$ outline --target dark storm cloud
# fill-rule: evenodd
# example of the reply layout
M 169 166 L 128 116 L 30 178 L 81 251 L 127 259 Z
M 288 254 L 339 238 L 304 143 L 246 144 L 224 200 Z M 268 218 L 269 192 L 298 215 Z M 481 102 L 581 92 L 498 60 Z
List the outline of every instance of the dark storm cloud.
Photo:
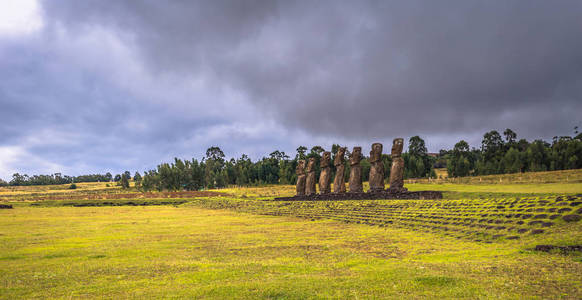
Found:
M 132 65 L 131 58 L 115 40 L 110 41 L 100 33 L 89 32 L 80 39 L 48 29 L 43 35 L 19 39 L 5 39 L 0 42 L 0 120 L 0 178 L 8 179 L 13 172 L 30 173 L 64 172 L 71 175 L 92 172 L 120 171 L 126 169 L 142 171 L 177 156 L 189 158 L 193 156 L 199 157 L 210 144 L 222 142 L 208 134 L 212 129 L 231 125 L 232 113 L 224 113 L 224 103 L 213 103 L 212 107 L 203 103 L 205 96 L 195 82 L 174 79 L 170 76 L 151 77 L 141 73 L 140 68 Z M 219 132 L 215 129 L 213 134 L 227 138 L 233 133 L 226 130 Z M 97 51 L 93 46 L 99 42 Z M 237 135 L 244 138 L 244 132 Z M 220 97 L 219 93 L 212 96 Z
M 513 128 L 520 137 L 548 139 L 555 135 L 571 134 L 573 126 L 582 124 L 578 115 L 582 108 L 582 2 L 569 1 L 173 1 L 62 0 L 41 2 L 44 27 L 39 32 L 19 37 L 0 37 L 0 138 L 0 175 L 18 169 L 36 173 L 54 169 L 79 173 L 126 169 L 142 170 L 174 156 L 199 157 L 207 146 L 219 145 L 231 156 L 247 153 L 256 158 L 278 148 L 292 153 L 299 144 L 330 146 L 332 142 L 366 146 L 377 140 L 388 144 L 393 137 L 421 135 L 433 152 L 464 138 L 477 147 L 485 130 Z
M 287 126 L 301 128 L 315 135 L 381 138 L 420 133 L 425 135 L 446 133 L 461 137 L 486 130 L 510 127 L 529 137 L 543 137 L 568 133 L 577 122 L 576 111 L 582 110 L 582 40 L 580 36 L 582 3 L 569 1 L 372 1 L 365 2 L 219 1 L 183 2 L 131 1 L 46 1 L 47 16 L 65 23 L 70 28 L 78 26 L 102 26 L 121 32 L 131 38 L 152 72 L 170 72 L 204 74 L 242 91 L 257 105 L 273 112 Z

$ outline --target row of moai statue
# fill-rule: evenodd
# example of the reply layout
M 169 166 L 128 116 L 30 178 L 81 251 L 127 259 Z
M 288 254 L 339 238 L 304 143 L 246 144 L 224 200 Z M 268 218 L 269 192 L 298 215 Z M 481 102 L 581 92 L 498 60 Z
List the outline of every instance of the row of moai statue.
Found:
M 403 148 L 403 138 L 394 139 L 391 153 L 392 163 L 390 177 L 390 186 L 386 191 L 392 193 L 398 193 L 408 191 L 403 187 L 404 161 L 401 156 Z M 312 195 L 316 194 L 315 163 L 315 158 L 310 158 L 305 166 L 305 160 L 300 160 L 296 168 L 297 180 L 296 190 L 297 196 Z M 381 158 L 383 147 L 381 143 L 374 143 L 370 152 L 370 157 L 369 161 L 371 165 L 369 177 L 370 191 L 371 193 L 384 191 L 384 166 Z M 361 156 L 361 147 L 354 147 L 349 159 L 350 166 L 349 183 L 349 193 L 363 193 L 362 176 L 362 168 L 360 164 Z M 340 146 L 334 160 L 334 164 L 336 171 L 333 187 L 333 193 L 346 193 L 346 188 L 344 174 L 345 169 L 344 160 L 346 148 Z M 320 194 L 327 194 L 331 193 L 331 165 L 330 167 L 331 154 L 329 151 L 325 151 L 320 161 L 320 167 L 321 171 L 318 183 Z

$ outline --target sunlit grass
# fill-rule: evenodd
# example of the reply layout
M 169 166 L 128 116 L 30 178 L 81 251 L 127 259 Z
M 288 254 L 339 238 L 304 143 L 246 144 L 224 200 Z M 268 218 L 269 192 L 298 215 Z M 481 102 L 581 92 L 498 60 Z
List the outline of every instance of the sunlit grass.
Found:
M 582 254 L 539 253 L 530 250 L 538 244 L 565 245 L 582 245 L 582 222 L 565 222 L 562 217 L 569 214 L 582 214 L 580 198 L 582 182 L 536 182 L 513 184 L 503 182 L 451 184 L 407 183 L 408 190 L 441 190 L 446 195 L 444 200 L 392 200 L 289 202 L 273 201 L 274 197 L 295 195 L 295 187 L 291 185 L 269 185 L 254 187 L 232 187 L 214 190 L 223 194 L 188 198 L 168 198 L 163 193 L 153 193 L 157 198 L 146 198 L 134 189 L 124 190 L 112 183 L 81 183 L 76 190 L 69 190 L 68 185 L 0 188 L 0 202 L 14 204 L 14 209 L 0 210 L 0 298 L 219 298 L 274 299 L 337 298 L 582 298 Z M 148 205 L 152 206 L 70 207 L 75 205 Z M 542 234 L 531 234 L 533 229 L 544 229 Z M 531 176 L 547 179 L 548 173 Z M 515 241 L 506 238 L 519 236 Z M 73 196 L 63 200 L 58 197 Z
M 120 189 L 120 187 L 116 186 L 116 183 L 110 182 L 94 182 L 92 183 L 75 183 L 78 189 L 70 189 L 70 184 L 55 185 L 33 186 L 18 186 L 0 187 L 0 196 L 8 194 L 18 194 L 41 193 L 54 193 L 71 192 L 75 192 L 80 190 L 91 191 L 95 190 L 112 189 Z
M 6 299 L 44 297 L 154 298 L 167 297 L 256 298 L 403 298 L 473 298 L 477 297 L 516 298 L 540 296 L 550 298 L 564 296 L 574 298 L 581 295 L 579 275 L 582 271 L 582 264 L 573 257 L 529 252 L 532 241 L 508 242 L 485 244 L 458 240 L 434 234 L 395 228 L 348 224 L 328 220 L 306 221 L 302 219 L 250 215 L 220 210 L 206 210 L 193 207 L 164 207 L 67 208 L 23 208 L 0 212 L 0 295 Z
M 444 169 L 435 170 L 438 179 L 431 179 L 427 178 L 423 179 L 409 179 L 404 181 L 407 183 L 420 183 L 441 184 L 439 183 L 472 184 L 476 185 L 483 184 L 526 184 L 563 183 L 582 183 L 582 169 L 538 172 L 515 173 L 495 175 L 484 175 L 455 178 L 449 178 L 443 174 L 447 171 Z M 441 178 L 438 177 L 439 173 Z
M 445 191 L 468 192 L 496 192 L 519 193 L 577 193 L 582 191 L 582 183 L 558 183 L 536 184 L 484 184 L 480 185 L 462 184 L 422 184 L 419 183 L 415 184 L 407 184 L 406 187 L 410 190 L 428 190 Z

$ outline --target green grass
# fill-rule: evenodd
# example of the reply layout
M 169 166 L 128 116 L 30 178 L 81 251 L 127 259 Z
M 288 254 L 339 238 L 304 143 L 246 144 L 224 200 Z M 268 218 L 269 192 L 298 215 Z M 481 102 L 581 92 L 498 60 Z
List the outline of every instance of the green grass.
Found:
M 537 194 L 541 193 L 545 194 L 550 193 L 558 194 L 571 193 L 582 193 L 582 183 L 559 183 L 537 184 L 484 184 L 480 185 L 462 184 L 422 184 L 409 184 L 405 186 L 413 191 L 420 190 L 452 191 L 459 192 L 481 193 L 486 192 L 513 193 L 533 194 Z
M 405 180 L 405 183 L 423 183 L 438 184 L 443 183 L 466 184 L 480 185 L 481 184 L 530 184 L 534 183 L 538 184 L 553 183 L 582 183 L 582 172 L 578 169 L 574 169 L 572 170 L 551 171 L 539 172 L 518 173 L 495 175 L 473 176 L 454 178 L 447 178 L 431 179 L 426 178 L 418 179 L 411 179 Z M 445 170 L 437 168 L 436 173 L 442 177 Z
M 450 183 L 436 184 L 429 184 L 417 183 L 415 184 L 409 184 L 405 185 L 409 190 L 413 191 L 428 190 L 443 191 L 445 199 L 481 198 L 533 196 L 541 196 L 567 194 L 577 194 L 582 193 L 582 183 L 564 183 L 526 184 L 454 184 Z
M 127 199 L 117 200 L 119 199 L 111 200 L 62 200 L 58 201 L 54 200 L 40 201 L 27 204 L 31 206 L 46 207 L 69 206 L 75 207 L 104 206 L 141 206 L 164 205 L 179 205 L 187 202 L 190 200 L 178 198 L 172 198 L 170 199 Z M 26 206 L 18 202 L 14 205 Z
M 526 251 L 531 245 L 524 241 L 483 244 L 404 229 L 348 224 L 328 220 L 306 221 L 302 219 L 250 215 L 221 210 L 208 210 L 191 207 L 156 206 L 152 207 L 20 208 L 0 213 L 0 294 L 3 299 L 52 297 L 145 298 L 177 297 L 182 298 L 278 298 L 293 299 L 316 298 L 465 298 L 580 297 L 582 293 L 580 282 L 582 263 L 574 256 L 556 255 Z
M 135 190 L 135 199 L 114 199 L 118 193 L 128 193 L 116 187 L 106 188 L 104 184 L 80 184 L 78 190 L 70 191 L 59 186 L 0 188 L 0 202 L 14 204 L 14 209 L 0 209 L 0 299 L 58 298 L 188 298 L 291 299 L 429 298 L 553 298 L 582 299 L 582 253 L 538 252 L 531 250 L 538 244 L 567 245 L 582 245 L 582 222 L 565 222 L 561 217 L 568 214 L 580 214 L 581 182 L 553 182 L 555 178 L 579 178 L 582 170 L 555 173 L 530 174 L 532 178 L 545 182 L 500 183 L 491 178 L 488 182 L 456 184 L 417 183 L 405 185 L 411 190 L 441 190 L 446 195 L 444 200 L 391 200 L 292 202 L 271 201 L 274 197 L 293 195 L 294 187 L 280 185 L 216 190 L 230 196 L 183 198 L 143 198 Z M 516 233 L 523 228 L 544 230 L 543 234 Z M 543 228 L 537 221 L 553 224 Z M 508 240 L 508 236 L 520 236 L 515 240 Z

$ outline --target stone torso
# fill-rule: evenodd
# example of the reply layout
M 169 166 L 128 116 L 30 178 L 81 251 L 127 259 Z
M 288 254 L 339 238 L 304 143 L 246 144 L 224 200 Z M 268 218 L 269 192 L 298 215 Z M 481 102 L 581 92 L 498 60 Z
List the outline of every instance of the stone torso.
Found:
M 362 178 L 362 169 L 360 164 L 361 156 L 361 147 L 354 147 L 354 148 L 350 157 L 350 174 L 349 183 L 350 193 L 363 193 Z
M 407 189 L 403 187 L 404 183 L 403 181 L 404 167 L 404 161 L 401 155 L 403 148 L 403 138 L 397 138 L 393 140 L 392 154 L 391 152 L 392 160 L 392 164 L 390 176 L 390 186 L 388 191 L 397 193 L 407 191 Z
M 378 143 L 374 143 L 372 146 L 372 149 L 370 153 L 370 162 L 371 166 L 369 176 L 370 191 L 373 192 L 384 191 L 384 168 L 383 163 L 381 158 L 382 152 L 382 144 Z
M 296 169 L 297 178 L 296 189 L 296 194 L 297 196 L 301 196 L 305 195 L 305 186 L 306 182 L 305 167 L 305 161 L 303 160 L 299 160 Z
M 346 188 L 344 175 L 345 169 L 344 161 L 344 157 L 346 149 L 345 147 L 339 147 L 338 151 L 334 160 L 334 165 L 336 169 L 336 170 L 333 187 L 334 187 L 334 193 L 342 193 L 346 192 Z
M 331 153 L 326 151 L 323 154 L 320 164 L 321 171 L 319 181 L 319 186 L 320 194 L 326 194 L 331 192 L 330 182 L 331 180 L 331 170 L 330 163 Z
M 307 171 L 306 180 L 306 187 L 305 191 L 306 195 L 312 195 L 316 193 L 316 189 L 315 168 L 315 160 L 314 158 L 310 158 L 307 166 L 306 173 Z

